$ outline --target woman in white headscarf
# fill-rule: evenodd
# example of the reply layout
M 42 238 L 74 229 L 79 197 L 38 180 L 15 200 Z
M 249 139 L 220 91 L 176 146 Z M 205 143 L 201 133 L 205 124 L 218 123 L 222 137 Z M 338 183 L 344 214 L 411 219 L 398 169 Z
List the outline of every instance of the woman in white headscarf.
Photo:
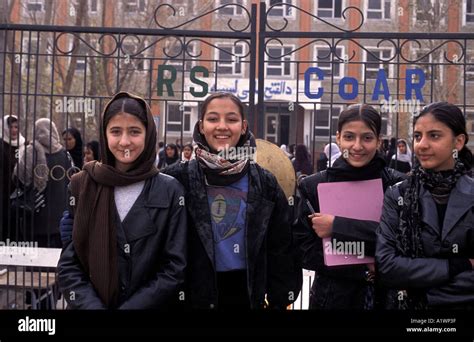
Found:
M 26 188 L 32 185 L 36 192 L 44 195 L 44 201 L 41 206 L 37 208 L 32 216 L 28 216 L 24 226 L 24 230 L 20 229 L 24 239 L 32 239 L 37 242 L 39 247 L 53 247 L 62 248 L 59 232 L 59 221 L 62 216 L 62 212 L 66 209 L 67 197 L 67 187 L 69 179 L 73 172 L 70 156 L 60 143 L 60 139 L 55 123 L 46 118 L 41 118 L 35 122 L 35 135 L 33 143 L 21 149 L 19 159 L 14 171 L 14 177 L 17 177 L 22 186 Z
M 328 160 L 328 167 L 332 166 L 335 161 L 341 154 L 340 150 L 337 144 L 335 143 L 330 143 L 332 144 L 327 144 L 324 149 L 324 152 Z
M 0 184 L 2 185 L 1 189 L 0 208 L 0 217 L 2 217 L 2 230 L 0 230 L 0 240 L 6 240 L 6 238 L 15 239 L 12 235 L 14 230 L 12 226 L 12 219 L 9 210 L 9 198 L 15 187 L 15 185 L 12 179 L 12 173 L 15 165 L 18 159 L 18 150 L 25 142 L 25 138 L 19 133 L 18 118 L 12 115 L 3 116 L 3 120 L 0 120 L 0 135 L 1 139 L 0 150 Z
M 393 155 L 390 161 L 389 167 L 395 169 L 400 172 L 407 173 L 411 170 L 412 164 L 412 153 L 407 141 L 403 139 L 399 139 L 397 145 L 398 153 Z

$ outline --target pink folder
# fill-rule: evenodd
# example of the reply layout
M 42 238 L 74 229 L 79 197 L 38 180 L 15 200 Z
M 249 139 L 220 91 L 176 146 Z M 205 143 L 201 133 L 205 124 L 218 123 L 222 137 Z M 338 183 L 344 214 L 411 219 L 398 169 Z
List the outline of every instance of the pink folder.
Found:
M 319 201 L 320 213 L 343 217 L 380 222 L 382 210 L 384 193 L 381 179 L 375 179 L 364 181 L 342 182 L 322 183 L 318 185 L 317 190 Z M 361 252 L 364 247 L 362 243 L 357 241 L 346 243 L 340 241 L 336 241 L 332 238 L 324 238 L 323 243 L 324 259 L 325 265 L 330 266 L 360 264 L 369 264 L 374 262 L 374 257 L 365 257 L 365 253 Z

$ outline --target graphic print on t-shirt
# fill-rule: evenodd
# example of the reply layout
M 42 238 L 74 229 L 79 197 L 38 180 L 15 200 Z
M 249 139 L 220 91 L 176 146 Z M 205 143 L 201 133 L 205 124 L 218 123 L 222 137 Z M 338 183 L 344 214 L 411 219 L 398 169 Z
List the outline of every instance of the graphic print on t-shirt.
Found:
M 246 204 L 248 188 L 248 177 L 243 177 L 241 180 L 228 186 L 222 187 L 209 186 L 207 190 L 212 224 L 215 248 L 216 266 L 217 271 L 226 271 L 246 268 L 245 257 L 245 228 Z

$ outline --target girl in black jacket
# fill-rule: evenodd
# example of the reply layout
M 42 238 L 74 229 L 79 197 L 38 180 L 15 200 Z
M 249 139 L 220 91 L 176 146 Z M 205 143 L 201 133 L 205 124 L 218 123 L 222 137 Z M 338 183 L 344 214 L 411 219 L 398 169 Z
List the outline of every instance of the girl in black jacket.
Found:
M 285 308 L 296 299 L 300 290 L 302 277 L 301 268 L 296 262 L 293 251 L 288 201 L 273 175 L 256 164 L 253 160 L 256 144 L 244 117 L 244 106 L 238 98 L 228 93 L 216 93 L 208 97 L 202 104 L 200 120 L 195 126 L 193 138 L 197 144 L 196 159 L 166 168 L 163 172 L 177 178 L 185 187 L 189 226 L 188 243 L 188 265 L 186 275 L 185 300 L 190 308 L 229 310 L 246 310 L 266 307 Z
M 377 243 L 376 260 L 382 281 L 399 291 L 393 293 L 389 308 L 474 308 L 474 181 L 471 176 L 472 154 L 467 147 L 468 137 L 464 115 L 459 108 L 446 102 L 438 102 L 425 107 L 415 120 L 414 127 L 414 151 L 418 161 L 408 179 L 404 182 L 393 187 L 386 192 L 380 228 L 377 232 Z
M 182 186 L 173 178 L 159 173 L 154 164 L 156 157 L 156 129 L 150 108 L 142 98 L 120 91 L 105 107 L 101 122 L 100 139 L 101 160 L 86 163 L 83 169 L 72 177 L 70 189 L 72 197 L 68 200 L 72 207 L 71 213 L 74 218 L 72 240 L 63 249 L 58 265 L 59 284 L 70 309 L 167 309 L 174 303 L 178 295 L 178 290 L 184 280 L 184 271 L 186 264 L 186 245 L 187 227 Z
M 403 175 L 394 170 L 387 168 L 383 156 L 376 153 L 380 144 L 381 118 L 378 112 L 371 106 L 360 104 L 351 106 L 340 114 L 336 136 L 336 140 L 342 154 L 328 169 L 305 178 L 299 185 L 300 198 L 299 202 L 298 219 L 294 228 L 296 237 L 301 249 L 304 268 L 317 271 L 310 295 L 310 309 L 373 309 L 375 300 L 379 298 L 378 290 L 374 293 L 373 279 L 374 275 L 374 270 L 365 265 L 334 266 L 328 267 L 324 265 L 322 238 L 331 237 L 331 240 L 362 243 L 365 255 L 374 257 L 377 222 L 359 220 L 319 213 L 319 205 L 317 191 L 317 184 L 327 182 L 358 181 L 382 178 L 384 191 L 388 186 L 395 184 L 403 179 Z M 317 214 L 312 215 L 305 200 L 310 202 Z

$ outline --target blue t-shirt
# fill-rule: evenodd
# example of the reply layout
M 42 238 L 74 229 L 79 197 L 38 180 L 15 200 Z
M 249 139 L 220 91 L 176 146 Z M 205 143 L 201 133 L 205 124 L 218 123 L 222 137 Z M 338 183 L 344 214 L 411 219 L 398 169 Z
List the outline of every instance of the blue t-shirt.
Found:
M 214 242 L 216 271 L 221 272 L 246 269 L 246 248 L 245 244 L 246 216 L 248 185 L 248 176 L 246 175 L 236 182 L 227 186 L 207 186 L 208 203 L 210 208 Z

